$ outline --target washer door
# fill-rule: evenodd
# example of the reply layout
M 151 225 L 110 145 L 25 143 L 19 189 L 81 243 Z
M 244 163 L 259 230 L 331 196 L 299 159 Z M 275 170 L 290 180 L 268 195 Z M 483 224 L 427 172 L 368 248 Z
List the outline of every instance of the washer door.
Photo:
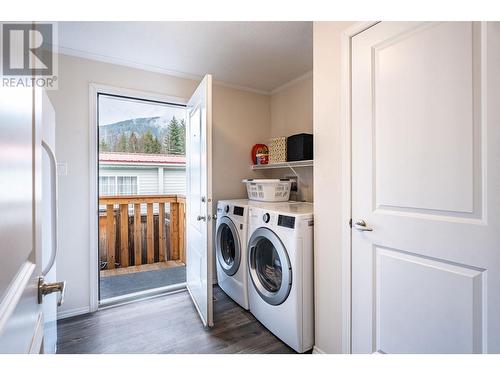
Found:
M 241 249 L 240 242 L 236 228 L 233 222 L 227 216 L 222 217 L 218 226 L 217 225 L 216 242 L 216 252 L 218 261 L 223 270 L 228 276 L 232 276 L 237 272 L 240 265 L 241 253 Z
M 290 292 L 292 284 L 292 273 L 291 264 L 285 248 L 281 241 L 274 232 L 267 228 L 262 227 L 254 231 L 249 241 L 249 248 L 248 261 L 250 274 L 253 285 L 263 300 L 272 305 L 278 305 L 284 302 L 288 296 Z

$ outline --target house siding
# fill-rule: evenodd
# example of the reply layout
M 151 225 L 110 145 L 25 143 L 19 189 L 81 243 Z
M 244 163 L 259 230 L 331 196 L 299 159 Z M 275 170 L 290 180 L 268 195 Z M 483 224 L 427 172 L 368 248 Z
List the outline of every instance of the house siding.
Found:
M 186 194 L 186 173 L 185 169 L 169 169 L 165 168 L 163 176 L 163 188 L 164 194 Z
M 99 176 L 137 176 L 137 192 L 139 195 L 154 194 L 158 194 L 158 168 L 148 168 L 118 167 L 105 166 L 101 165 L 99 169 Z
M 137 176 L 137 195 L 172 194 L 185 194 L 186 190 L 186 173 L 185 168 L 151 167 L 118 166 L 106 165 L 100 165 L 99 170 L 99 176 L 111 177 L 116 176 Z M 163 168 L 163 192 L 160 192 L 160 187 L 158 183 L 159 168 Z M 146 204 L 141 204 L 141 214 L 145 215 L 147 210 Z M 158 204 L 153 204 L 153 213 L 158 214 Z M 129 205 L 129 212 L 133 214 L 133 204 Z M 99 205 L 99 210 L 103 211 L 107 208 L 103 205 Z M 166 204 L 166 213 L 170 212 L 170 207 Z

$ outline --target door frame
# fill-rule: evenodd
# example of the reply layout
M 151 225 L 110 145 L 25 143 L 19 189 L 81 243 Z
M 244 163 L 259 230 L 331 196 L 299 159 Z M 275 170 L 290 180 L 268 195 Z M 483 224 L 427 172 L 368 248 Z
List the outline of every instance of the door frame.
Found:
M 351 283 L 352 279 L 352 247 L 351 242 L 352 230 L 349 224 L 351 219 L 352 210 L 352 174 L 351 151 L 352 147 L 351 130 L 351 51 L 352 38 L 360 33 L 365 31 L 381 21 L 368 21 L 366 22 L 358 22 L 348 28 L 341 33 L 340 56 L 341 59 L 340 64 L 341 77 L 340 86 L 340 113 L 341 135 L 342 179 L 341 183 L 342 193 L 341 224 L 342 222 L 341 237 L 341 252 L 342 262 L 341 267 L 342 271 L 341 278 L 342 282 L 341 293 L 342 319 L 341 349 L 343 354 L 352 354 L 351 316 L 352 318 L 352 298 L 351 300 L 352 287 Z
M 108 94 L 169 103 L 173 104 L 177 104 L 185 106 L 188 102 L 188 98 L 167 95 L 159 93 L 138 90 L 91 82 L 89 84 L 89 196 L 90 200 L 89 213 L 89 235 L 90 239 L 89 254 L 89 308 L 90 312 L 95 312 L 100 308 L 99 303 L 99 267 L 98 244 L 98 142 L 97 138 L 98 132 L 98 94 Z

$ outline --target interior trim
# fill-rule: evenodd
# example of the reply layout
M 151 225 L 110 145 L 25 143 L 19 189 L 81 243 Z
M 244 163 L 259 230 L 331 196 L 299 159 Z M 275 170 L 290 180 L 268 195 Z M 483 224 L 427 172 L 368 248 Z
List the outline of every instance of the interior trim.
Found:
M 89 213 L 89 306 L 67 311 L 63 310 L 60 316 L 72 316 L 97 311 L 99 307 L 99 267 L 98 244 L 98 153 L 97 127 L 98 125 L 98 94 L 103 94 L 124 96 L 154 101 L 158 101 L 185 106 L 187 102 L 186 98 L 165 95 L 157 93 L 119 87 L 91 82 L 89 84 L 89 198 L 90 202 Z
M 274 95 L 296 84 L 305 80 L 313 77 L 313 70 L 311 70 L 277 87 L 271 91 L 270 90 L 269 95 Z
M 192 74 L 170 70 L 158 66 L 140 63 L 123 59 L 115 58 L 103 55 L 91 53 L 66 47 L 58 46 L 59 55 L 65 55 L 75 57 L 111 64 L 128 67 L 130 68 L 158 73 L 178 78 L 199 82 L 205 77 Z M 250 92 L 267 96 L 272 95 L 270 91 L 261 90 L 228 82 L 215 80 L 214 84 L 219 86 L 226 87 L 238 90 Z
M 30 345 L 29 350 L 29 354 L 41 354 L 43 353 L 43 349 L 42 344 L 43 346 L 44 332 L 44 316 L 42 310 L 38 315 L 33 336 Z
M 65 310 L 57 313 L 57 320 L 59 320 L 76 316 L 86 314 L 92 312 L 89 307 L 90 306 L 85 306 L 83 307 Z
M 186 283 L 180 283 L 178 284 L 170 285 L 138 292 L 131 293 L 119 296 L 106 299 L 102 301 L 99 305 L 99 310 L 105 309 L 126 304 L 150 299 L 155 298 L 174 293 L 181 292 L 186 290 Z
M 312 354 L 327 354 L 327 353 L 318 347 L 317 346 L 313 346 Z
M 24 292 L 37 265 L 27 260 L 20 268 L 17 274 L 9 286 L 5 295 L 0 304 L 0 333 L 2 332 L 5 325 L 14 311 Z
M 349 224 L 351 217 L 351 142 L 351 39 L 358 34 L 379 23 L 379 21 L 373 22 L 358 22 L 345 30 L 341 33 L 340 58 L 341 71 L 340 94 L 341 105 L 340 107 L 341 141 L 342 147 L 341 151 L 342 161 L 342 205 L 341 209 L 342 237 L 341 241 L 342 273 L 341 277 L 342 281 L 341 296 L 342 326 L 340 350 L 342 354 L 349 354 L 352 352 L 351 317 L 351 236 L 352 232 Z

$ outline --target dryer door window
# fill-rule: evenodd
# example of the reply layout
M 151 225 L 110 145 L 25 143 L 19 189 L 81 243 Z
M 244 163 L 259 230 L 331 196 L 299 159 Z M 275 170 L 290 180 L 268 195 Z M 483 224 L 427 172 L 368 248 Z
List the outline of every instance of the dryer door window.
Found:
M 292 271 L 290 262 L 285 247 L 275 233 L 266 228 L 259 228 L 253 234 L 249 242 L 249 266 L 252 283 L 259 294 L 265 301 L 272 305 L 278 305 L 284 302 L 288 296 L 291 289 L 292 281 Z
M 217 228 L 216 241 L 217 239 L 216 252 L 218 261 L 224 272 L 229 276 L 235 275 L 240 265 L 241 253 L 240 243 L 236 228 L 232 221 L 227 217 L 223 217 L 220 222 Z

